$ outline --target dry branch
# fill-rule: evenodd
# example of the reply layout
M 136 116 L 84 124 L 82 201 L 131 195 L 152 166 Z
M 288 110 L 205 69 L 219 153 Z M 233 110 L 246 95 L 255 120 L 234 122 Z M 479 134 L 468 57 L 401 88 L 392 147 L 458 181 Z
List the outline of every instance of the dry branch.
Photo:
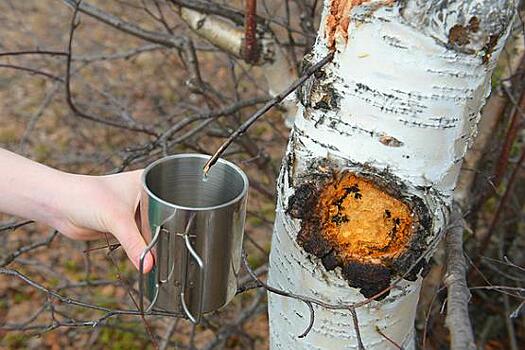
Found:
M 128 34 L 132 35 L 152 43 L 160 44 L 167 47 L 182 48 L 183 44 L 183 39 L 165 33 L 149 31 L 142 28 L 132 23 L 125 21 L 118 17 L 104 11 L 84 1 L 79 4 L 79 10 L 84 13 L 102 22 Z M 77 4 L 77 0 L 63 0 L 64 3 L 73 8 L 76 8 Z
M 80 24 L 77 20 L 78 11 L 81 10 L 83 3 L 76 5 L 75 3 L 75 9 L 71 21 L 69 35 L 67 54 L 65 85 L 66 87 L 66 100 L 71 110 L 79 117 L 88 120 L 114 127 L 144 133 L 155 136 L 158 134 L 150 127 L 145 125 L 140 125 L 133 121 L 125 121 L 123 120 L 119 121 L 106 118 L 102 118 L 88 113 L 81 110 L 74 102 L 71 90 L 71 86 L 72 56 L 73 58 L 72 48 L 75 30 L 77 29 Z
M 476 350 L 468 309 L 468 305 L 471 295 L 466 280 L 466 275 L 467 267 L 463 251 L 463 233 L 464 229 L 463 220 L 459 211 L 456 208 L 451 215 L 451 226 L 448 231 L 446 237 L 447 263 L 447 272 L 444 279 L 444 282 L 448 289 L 447 308 L 446 324 L 449 329 L 451 337 L 450 345 L 452 350 Z
M 254 123 L 267 112 L 276 105 L 283 101 L 283 100 L 300 86 L 311 76 L 329 62 L 330 62 L 333 57 L 332 52 L 318 62 L 307 69 L 303 75 L 295 81 L 285 90 L 276 96 L 255 113 L 234 132 L 230 136 L 219 148 L 205 165 L 204 172 L 206 175 L 211 166 L 213 166 L 229 145 L 237 138 L 245 133 L 248 129 Z
M 34 250 L 41 247 L 48 247 L 51 243 L 58 233 L 57 231 L 53 231 L 53 233 L 46 238 L 38 241 L 26 246 L 24 246 L 11 253 L 0 261 L 0 268 L 8 265 L 18 257 L 23 254 Z

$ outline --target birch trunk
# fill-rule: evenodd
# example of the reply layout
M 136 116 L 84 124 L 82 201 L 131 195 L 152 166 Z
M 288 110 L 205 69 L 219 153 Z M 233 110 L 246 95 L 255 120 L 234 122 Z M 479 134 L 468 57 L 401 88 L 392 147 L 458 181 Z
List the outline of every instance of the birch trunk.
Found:
M 361 336 L 365 349 L 396 349 L 392 342 L 379 334 L 378 329 L 397 344 L 407 349 L 414 348 L 414 321 L 423 271 L 443 233 L 463 157 L 475 134 L 481 108 L 490 90 L 491 74 L 514 15 L 516 1 L 508 0 L 409 0 L 403 1 L 325 0 L 321 25 L 315 47 L 305 63 L 316 62 L 334 49 L 335 59 L 300 89 L 297 115 L 278 183 L 277 213 L 270 257 L 269 285 L 290 292 L 318 299 L 331 304 L 359 302 L 382 291 L 399 276 L 405 277 L 386 297 L 357 309 Z M 330 310 L 315 306 L 315 323 L 306 338 L 298 339 L 309 324 L 309 309 L 302 301 L 269 293 L 269 308 L 271 349 L 358 349 L 358 344 L 350 312 L 343 310 Z

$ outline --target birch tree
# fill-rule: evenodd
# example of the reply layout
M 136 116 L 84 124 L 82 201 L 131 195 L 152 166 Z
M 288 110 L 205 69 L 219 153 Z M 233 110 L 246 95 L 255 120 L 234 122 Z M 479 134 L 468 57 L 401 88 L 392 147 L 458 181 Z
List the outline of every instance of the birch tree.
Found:
M 465 152 L 475 136 L 481 108 L 490 91 L 492 74 L 497 57 L 505 42 L 515 12 L 516 0 L 447 0 L 363 1 L 325 0 L 320 28 L 314 48 L 305 59 L 305 68 L 333 51 L 334 59 L 298 90 L 298 110 L 279 178 L 277 208 L 270 260 L 269 286 L 333 306 L 325 307 L 270 293 L 269 299 L 271 349 L 365 349 L 414 348 L 414 322 L 419 292 L 425 268 L 444 232 L 453 200 L 455 185 Z M 310 325 L 309 306 L 314 308 L 313 326 L 304 338 L 298 338 Z M 367 304 L 353 311 L 336 305 L 351 305 Z M 363 303 L 369 297 L 375 301 Z
M 27 128 L 7 146 L 32 154 L 53 153 L 50 161 L 84 172 L 87 166 L 101 172 L 119 172 L 132 167 L 142 167 L 161 156 L 184 151 L 223 155 L 249 171 L 252 204 L 246 220 L 254 219 L 245 231 L 245 269 L 238 277 L 238 294 L 244 293 L 221 312 L 204 315 L 199 327 L 160 309 L 142 313 L 137 306 L 131 271 L 120 270 L 119 244 L 108 239 L 63 252 L 55 249 L 62 236 L 53 231 L 43 238 L 34 234 L 42 229 L 25 220 L 0 222 L 0 232 L 25 231 L 3 237 L 0 252 L 0 343 L 25 345 L 15 332 L 46 332 L 40 337 L 30 339 L 30 347 L 48 346 L 47 339 L 64 347 L 105 347 L 109 342 L 129 348 L 137 344 L 159 348 L 179 347 L 193 349 L 268 348 L 264 327 L 252 327 L 265 322 L 265 294 L 269 290 L 271 349 L 365 349 L 414 348 L 413 322 L 422 282 L 439 239 L 447 232 L 446 322 L 451 338 L 427 337 L 437 347 L 449 341 L 453 350 L 475 348 L 468 306 L 470 294 L 465 274 L 467 267 L 462 248 L 464 235 L 457 204 L 475 207 L 496 196 L 480 190 L 489 172 L 478 165 L 489 162 L 483 153 L 494 144 L 504 141 L 496 169 L 495 184 L 508 182 L 494 213 L 487 236 L 479 235 L 481 246 L 490 242 L 504 266 L 483 270 L 479 252 L 470 263 L 494 283 L 486 288 L 501 295 L 471 310 L 476 329 L 495 333 L 477 338 L 482 349 L 484 341 L 500 341 L 502 328 L 507 327 L 509 349 L 518 349 L 520 331 L 511 322 L 523 312 L 523 299 L 516 287 L 504 289 L 520 266 L 523 244 L 520 236 L 507 245 L 497 231 L 521 232 L 510 218 L 522 207 L 516 178 L 525 158 L 524 150 L 516 162 L 509 153 L 520 130 L 519 113 L 525 106 L 522 80 L 525 59 L 507 45 L 499 62 L 512 58 L 504 87 L 490 97 L 496 107 L 484 109 L 483 132 L 472 149 L 479 148 L 475 157 L 466 157 L 464 166 L 473 170 L 455 184 L 464 154 L 475 136 L 481 108 L 490 89 L 490 77 L 509 32 L 517 0 L 346 0 L 227 1 L 197 0 L 124 0 L 116 2 L 66 0 L 42 2 L 0 2 L 4 17 L 0 70 L 8 73 L 0 79 L 0 92 L 12 113 L 34 109 L 34 113 L 21 119 Z M 284 129 L 269 115 L 252 134 L 246 129 L 273 107 L 284 102 L 286 116 L 297 115 L 278 185 L 279 194 L 269 282 L 264 282 L 268 266 L 266 240 L 271 236 L 274 181 L 285 141 Z M 303 53 L 313 47 L 320 6 L 323 10 L 317 41 L 297 73 Z M 30 24 L 31 40 L 24 39 L 20 17 Z M 132 335 L 132 343 L 121 344 L 114 334 Z M 506 129 L 503 137 L 487 136 L 486 130 Z M 31 293 L 26 303 L 19 303 L 18 289 Z M 284 98 L 299 86 L 298 103 Z M 0 127 L 8 125 L 7 140 L 13 121 L 0 118 Z M 503 212 L 511 200 L 520 208 Z M 99 301 L 109 293 L 118 303 Z M 51 144 L 53 152 L 43 152 L 39 147 Z M 481 296 L 482 282 L 473 293 L 474 298 Z M 226 139 L 218 150 L 213 139 Z M 440 311 L 430 305 L 429 318 Z M 435 320 L 430 326 L 440 328 L 443 320 Z M 64 147 L 64 140 L 83 140 Z M 445 296 L 441 293 L 434 298 L 439 305 Z M 42 100 L 30 102 L 41 90 Z M 74 266 L 84 266 L 84 275 Z

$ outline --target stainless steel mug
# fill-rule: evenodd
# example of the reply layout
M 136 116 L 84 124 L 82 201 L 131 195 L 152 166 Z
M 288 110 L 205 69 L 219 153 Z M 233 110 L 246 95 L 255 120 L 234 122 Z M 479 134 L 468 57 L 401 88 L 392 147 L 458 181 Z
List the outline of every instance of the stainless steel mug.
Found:
M 140 204 L 142 234 L 148 244 L 140 259 L 140 308 L 144 313 L 153 310 L 173 312 L 198 324 L 202 314 L 220 309 L 234 297 L 237 287 L 237 276 L 239 271 L 246 209 L 247 194 L 249 185 L 247 177 L 239 167 L 221 158 L 210 170 L 205 178 L 203 174 L 203 168 L 210 156 L 198 154 L 180 154 L 159 159 L 147 167 L 142 176 L 143 189 Z M 151 251 L 155 259 L 155 267 L 144 277 L 143 272 L 144 257 Z M 149 306 L 144 310 L 144 294 L 150 301 Z

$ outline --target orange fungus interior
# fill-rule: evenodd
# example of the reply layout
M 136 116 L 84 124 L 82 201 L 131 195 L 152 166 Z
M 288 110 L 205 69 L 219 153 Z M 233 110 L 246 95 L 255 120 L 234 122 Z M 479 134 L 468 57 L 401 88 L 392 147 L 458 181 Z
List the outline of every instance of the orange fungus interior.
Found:
M 336 181 L 327 185 L 323 190 L 319 198 L 318 207 L 321 213 L 321 228 L 323 236 L 332 243 L 341 258 L 355 261 L 371 263 L 383 263 L 402 254 L 408 245 L 412 231 L 412 217 L 410 208 L 400 200 L 383 191 L 371 181 L 357 176 L 348 172 Z

